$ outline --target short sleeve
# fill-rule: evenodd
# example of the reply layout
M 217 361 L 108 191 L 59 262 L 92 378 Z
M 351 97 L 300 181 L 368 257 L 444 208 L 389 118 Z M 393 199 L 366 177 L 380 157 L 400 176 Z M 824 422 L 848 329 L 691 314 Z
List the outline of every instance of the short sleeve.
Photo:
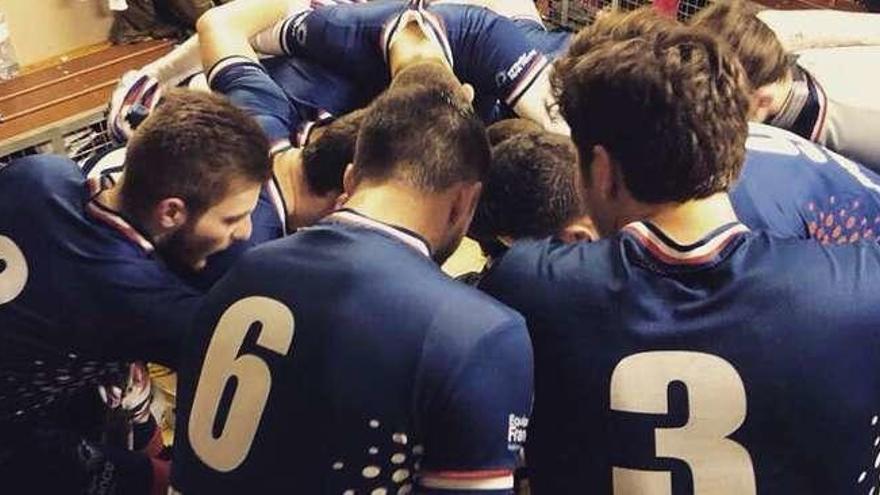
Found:
M 422 461 L 420 477 L 421 493 L 468 493 L 474 489 L 484 493 L 513 493 L 513 472 L 518 464 L 526 437 L 532 401 L 533 365 L 532 351 L 524 321 L 518 318 L 493 330 L 480 339 L 457 370 L 451 370 L 453 377 L 443 391 L 428 407 L 422 425 L 425 442 L 425 456 Z
M 455 71 L 460 80 L 473 84 L 477 93 L 495 96 L 508 106 L 513 107 L 548 64 L 548 60 L 515 23 L 486 9 L 472 8 L 453 5 L 439 5 L 429 8 L 442 18 L 451 44 L 455 61 Z
M 203 295 L 188 286 L 155 259 L 141 259 L 90 267 L 82 272 L 82 277 L 74 286 L 81 286 L 83 294 L 90 294 L 90 299 L 98 304 L 83 305 L 79 328 L 95 333 L 89 341 L 94 345 L 103 346 L 104 354 L 123 360 L 146 360 L 176 367 L 178 355 Z M 96 307 L 101 307 L 101 313 L 95 314 Z M 80 309 L 73 309 L 76 314 Z
M 300 123 L 298 114 L 282 89 L 271 79 L 266 71 L 259 63 L 244 57 L 232 57 L 221 60 L 209 71 L 209 81 L 211 89 L 227 96 L 233 104 L 244 110 L 255 119 L 266 134 L 273 147 L 280 142 L 289 140 L 292 130 L 296 130 Z

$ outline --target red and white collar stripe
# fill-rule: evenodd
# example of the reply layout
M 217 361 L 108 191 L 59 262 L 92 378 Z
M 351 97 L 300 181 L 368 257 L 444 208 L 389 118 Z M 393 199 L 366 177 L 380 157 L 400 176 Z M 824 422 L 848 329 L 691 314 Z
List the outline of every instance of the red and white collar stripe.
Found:
M 738 234 L 750 231 L 745 225 L 738 223 L 733 223 L 719 232 L 716 232 L 712 238 L 692 247 L 684 247 L 672 245 L 664 239 L 656 235 L 644 222 L 634 222 L 625 226 L 623 230 L 630 233 L 655 256 L 666 264 L 674 264 L 697 265 L 708 262 L 718 255 Z
M 392 226 L 348 210 L 341 210 L 331 214 L 330 219 L 359 225 L 386 233 L 396 238 L 427 257 L 431 257 L 430 248 L 424 240 L 413 235 L 402 231 Z
M 812 81 L 816 90 L 816 97 L 819 107 L 819 112 L 811 133 L 810 140 L 816 142 L 820 142 L 819 140 L 825 127 L 827 111 L 828 109 L 827 95 L 824 89 L 818 81 L 812 77 Z
M 511 107 L 515 106 L 518 99 L 528 90 L 538 77 L 542 75 L 543 71 L 550 66 L 549 59 L 545 56 L 535 51 L 533 56 L 535 57 L 521 75 L 517 76 L 515 84 L 508 93 L 504 100 L 507 105 Z
M 135 244 L 148 254 L 155 250 L 154 245 L 117 213 L 98 202 L 97 197 L 103 191 L 102 182 L 100 177 L 94 177 L 87 180 L 87 185 L 89 193 L 89 200 L 85 205 L 86 210 L 91 216 L 115 229 L 131 242 Z
M 484 471 L 467 471 L 427 472 L 420 475 L 418 479 L 418 484 L 425 488 L 437 490 L 468 490 L 479 491 L 502 490 L 510 490 L 514 488 L 514 477 L 511 470 L 486 470 Z

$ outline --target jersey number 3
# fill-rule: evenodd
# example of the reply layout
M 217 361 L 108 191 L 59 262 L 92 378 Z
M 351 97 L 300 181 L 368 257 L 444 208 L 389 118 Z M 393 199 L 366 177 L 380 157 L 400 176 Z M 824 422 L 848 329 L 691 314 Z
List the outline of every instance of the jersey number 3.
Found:
M 5 304 L 10 302 L 20 295 L 23 290 L 28 279 L 28 268 L 26 260 L 23 253 L 17 245 L 8 237 L 0 235 L 0 305 Z
M 686 385 L 690 409 L 688 422 L 680 428 L 659 428 L 655 430 L 656 456 L 682 460 L 690 467 L 695 495 L 755 495 L 756 489 L 753 465 L 749 453 L 743 446 L 727 437 L 736 431 L 744 422 L 746 415 L 746 398 L 744 385 L 739 375 L 732 365 L 722 358 L 704 353 L 677 351 L 658 351 L 635 354 L 624 359 L 616 366 L 611 378 L 610 403 L 612 410 L 648 414 L 668 414 L 668 386 L 673 380 Z M 673 493 L 671 472 L 642 470 L 613 467 L 613 490 L 615 495 L 669 495 Z
M 273 299 L 255 296 L 240 300 L 230 306 L 222 315 L 211 339 L 196 390 L 188 426 L 188 437 L 193 450 L 205 464 L 218 471 L 227 472 L 236 469 L 246 458 L 257 431 L 272 384 L 271 373 L 265 361 L 254 354 L 239 354 L 245 338 L 252 325 L 261 325 L 257 342 L 259 346 L 284 356 L 290 349 L 294 334 L 294 318 L 292 312 L 283 304 Z M 233 376 L 236 380 L 236 386 L 225 422 L 218 437 L 214 435 L 214 427 L 224 390 Z

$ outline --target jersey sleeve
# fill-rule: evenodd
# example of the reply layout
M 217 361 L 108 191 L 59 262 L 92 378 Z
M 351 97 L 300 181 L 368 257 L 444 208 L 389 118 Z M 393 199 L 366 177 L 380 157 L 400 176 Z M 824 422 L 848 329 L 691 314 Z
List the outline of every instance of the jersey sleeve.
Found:
M 515 23 L 486 9 L 448 5 L 430 6 L 429 11 L 439 16 L 446 27 L 455 62 L 455 71 L 460 80 L 473 85 L 477 93 L 496 97 L 508 106 L 513 107 L 546 67 L 549 62 L 535 44 L 531 42 Z
M 430 405 L 423 421 L 425 452 L 419 475 L 420 493 L 470 493 L 476 489 L 481 493 L 513 493 L 513 473 L 519 462 L 528 424 L 532 400 L 532 352 L 524 321 L 518 317 L 482 337 L 457 370 L 452 370 L 452 379 Z
M 293 18 L 282 32 L 282 44 L 287 53 L 312 60 L 355 80 L 360 85 L 384 87 L 390 77 L 383 56 L 382 34 L 388 22 L 405 7 L 399 2 L 371 2 L 358 5 L 335 5 L 318 8 Z
M 226 95 L 232 103 L 244 110 L 256 120 L 269 139 L 273 149 L 289 142 L 289 136 L 300 124 L 299 116 L 283 91 L 270 77 L 262 65 L 245 57 L 236 56 L 220 60 L 208 73 L 209 84 L 212 90 Z
M 192 323 L 196 311 L 202 299 L 202 294 L 188 286 L 161 263 L 151 259 L 97 265 L 83 274 L 79 281 L 67 283 L 83 285 L 80 290 L 94 301 L 100 302 L 100 311 L 92 305 L 84 305 L 80 315 L 81 329 L 88 329 L 94 335 L 87 338 L 95 345 L 104 347 L 103 353 L 118 359 L 129 360 L 147 360 L 176 368 L 179 352 Z

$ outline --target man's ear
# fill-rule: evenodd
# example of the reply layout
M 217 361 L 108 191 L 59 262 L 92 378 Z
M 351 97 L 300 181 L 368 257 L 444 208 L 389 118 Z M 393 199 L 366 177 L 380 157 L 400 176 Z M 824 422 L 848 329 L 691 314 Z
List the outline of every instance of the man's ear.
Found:
M 450 226 L 459 225 L 464 221 L 469 226 L 478 204 L 483 185 L 481 181 L 474 183 L 467 183 L 457 188 L 450 212 L 448 221 Z
M 585 215 L 571 222 L 559 233 L 558 237 L 566 243 L 572 243 L 582 241 L 592 241 L 596 240 L 600 237 L 589 216 Z
M 473 104 L 475 96 L 475 92 L 474 88 L 471 84 L 465 83 L 461 85 L 462 92 L 468 103 Z
M 615 199 L 618 193 L 620 185 L 618 183 L 620 176 L 616 170 L 616 166 L 607 150 L 601 145 L 595 145 L 592 150 L 592 162 L 589 168 L 587 179 L 592 193 L 598 194 L 601 199 L 606 201 Z
M 175 197 L 162 199 L 153 209 L 153 220 L 158 227 L 164 231 L 175 231 L 188 222 L 189 214 L 186 203 L 183 199 Z
M 353 163 L 349 163 L 346 167 L 343 176 L 343 191 L 342 195 L 347 198 L 352 194 L 357 182 L 356 178 L 356 174 Z

